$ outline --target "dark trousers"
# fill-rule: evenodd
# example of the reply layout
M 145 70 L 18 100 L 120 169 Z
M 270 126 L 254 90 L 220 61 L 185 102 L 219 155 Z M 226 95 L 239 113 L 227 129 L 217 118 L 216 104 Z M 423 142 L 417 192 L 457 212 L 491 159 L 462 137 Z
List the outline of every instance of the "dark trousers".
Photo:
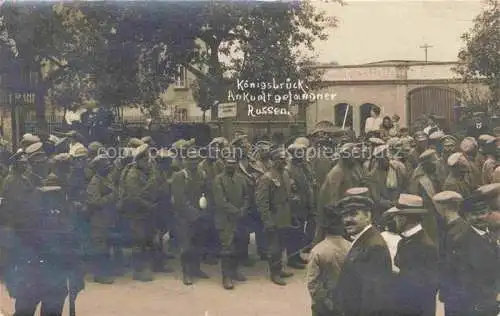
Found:
M 200 219 L 202 228 L 204 235 L 202 239 L 201 247 L 202 255 L 206 257 L 216 257 L 220 251 L 221 247 L 217 230 L 214 222 L 214 218 L 212 214 L 208 214 Z
M 63 308 L 67 294 L 67 289 L 66 278 L 59 276 L 46 281 L 50 282 L 50 285 L 46 286 L 40 282 L 35 286 L 23 289 L 23 285 L 18 289 L 15 298 L 15 311 L 14 316 L 33 316 L 39 303 L 41 303 L 41 316 L 62 316 Z
M 295 226 L 284 229 L 287 254 L 287 256 L 292 257 L 299 255 L 301 250 L 306 246 L 306 236 L 304 232 L 304 226 L 305 222 L 301 221 L 297 221 Z
M 286 247 L 285 243 L 286 237 L 286 229 L 275 229 L 271 230 L 266 230 L 266 239 L 268 243 L 267 251 L 267 255 L 269 262 L 271 271 L 270 271 L 272 275 L 278 275 L 282 271 L 283 267 L 282 254 Z

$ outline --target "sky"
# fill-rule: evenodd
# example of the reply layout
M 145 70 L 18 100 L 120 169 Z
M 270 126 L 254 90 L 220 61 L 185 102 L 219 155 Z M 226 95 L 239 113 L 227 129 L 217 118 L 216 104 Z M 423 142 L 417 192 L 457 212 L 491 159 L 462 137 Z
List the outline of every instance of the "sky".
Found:
M 434 46 L 428 49 L 428 61 L 454 61 L 463 43 L 459 36 L 472 27 L 474 17 L 480 13 L 484 5 L 480 0 L 468 1 L 449 0 L 445 1 L 432 0 L 422 1 L 396 0 L 345 0 L 349 3 L 344 6 L 333 3 L 326 3 L 319 0 L 313 3 L 319 9 L 325 10 L 329 16 L 335 16 L 340 20 L 337 28 L 329 32 L 330 36 L 327 41 L 315 43 L 315 52 L 318 56 L 318 63 L 338 62 L 342 65 L 359 64 L 388 60 L 425 60 L 425 52 L 420 46 L 426 44 Z

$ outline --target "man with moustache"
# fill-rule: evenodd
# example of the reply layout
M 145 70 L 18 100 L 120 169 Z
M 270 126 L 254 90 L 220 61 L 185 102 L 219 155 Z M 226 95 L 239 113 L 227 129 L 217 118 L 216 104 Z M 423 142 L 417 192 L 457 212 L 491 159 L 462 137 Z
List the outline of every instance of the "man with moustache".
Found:
M 249 204 L 248 190 L 245 179 L 240 175 L 236 173 L 237 163 L 237 158 L 235 152 L 225 153 L 225 168 L 223 172 L 215 177 L 213 187 L 215 206 L 214 211 L 215 225 L 218 232 L 221 247 L 220 258 L 221 256 L 222 283 L 224 288 L 229 290 L 234 288 L 233 281 L 246 281 L 246 278 L 237 270 L 242 258 L 237 257 L 239 248 L 245 248 L 248 242 L 247 238 L 248 232 L 245 226 L 245 218 L 248 212 Z
M 346 258 L 340 274 L 337 288 L 340 295 L 340 304 L 344 315 L 357 316 L 387 316 L 391 309 L 389 305 L 392 264 L 389 250 L 379 231 L 372 225 L 371 212 L 374 206 L 374 201 L 367 197 L 354 195 L 345 197 L 337 203 L 347 236 L 352 242 L 352 246 Z
M 366 179 L 366 174 L 363 167 L 358 160 L 352 158 L 353 149 L 356 147 L 354 143 L 347 143 L 340 149 L 338 162 L 329 172 L 319 192 L 317 210 L 317 223 L 323 222 L 322 215 L 325 206 L 339 201 L 343 197 L 346 190 L 352 187 L 362 187 Z M 324 233 L 322 230 L 321 225 L 317 225 L 315 240 L 315 244 L 324 238 Z
M 326 205 L 325 216 L 325 222 L 322 224 L 326 235 L 325 239 L 312 248 L 307 269 L 307 284 L 312 303 L 311 307 L 312 311 L 312 316 L 339 316 L 343 315 L 341 309 L 338 290 L 338 281 L 343 265 L 351 246 L 349 242 L 343 238 L 344 232 L 344 227 L 339 212 L 339 210 L 335 204 Z
M 291 193 L 291 185 L 289 176 L 285 169 L 287 162 L 286 152 L 282 149 L 275 149 L 270 154 L 272 165 L 269 171 L 265 173 L 258 183 L 256 191 L 256 203 L 260 212 L 265 231 L 268 248 L 268 260 L 272 282 L 283 287 L 287 283 L 282 279 L 293 275 L 292 273 L 284 271 L 282 255 L 286 247 L 285 242 L 285 236 L 286 230 L 290 228 L 292 219 L 291 216 L 289 197 Z
M 485 231 L 486 227 L 482 219 L 490 210 L 480 192 L 475 192 L 464 201 L 461 195 L 452 191 L 443 191 L 434 196 L 433 200 L 439 213 L 443 218 L 446 224 L 444 247 L 442 249 L 442 263 L 440 269 L 440 300 L 445 304 L 445 316 L 496 316 L 498 312 L 497 296 L 498 256 L 496 249 L 491 245 L 485 237 Z M 468 222 L 459 216 L 460 209 Z
M 402 238 L 398 243 L 395 259 L 395 265 L 399 270 L 393 282 L 395 297 L 394 303 L 396 315 L 401 316 L 434 316 L 436 312 L 436 295 L 438 286 L 437 282 L 438 266 L 438 258 L 437 247 L 423 229 L 422 224 L 422 215 L 428 212 L 423 205 L 423 201 L 421 197 L 415 195 L 405 194 L 401 194 L 397 202 L 396 207 L 391 209 L 384 213 L 384 217 L 389 217 L 394 221 L 396 232 L 400 234 Z

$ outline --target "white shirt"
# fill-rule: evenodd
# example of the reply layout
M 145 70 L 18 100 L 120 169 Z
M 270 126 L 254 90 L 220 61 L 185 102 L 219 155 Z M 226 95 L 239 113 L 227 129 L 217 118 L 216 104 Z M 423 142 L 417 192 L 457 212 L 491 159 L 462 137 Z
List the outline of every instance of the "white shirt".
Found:
M 375 117 L 370 117 L 366 119 L 365 124 L 365 131 L 363 132 L 367 133 L 371 131 L 377 131 L 379 130 L 383 120 L 381 116 L 374 118 Z
M 471 226 L 476 233 L 480 236 L 483 236 L 488 233 L 488 231 L 484 231 L 479 229 L 472 225 Z
M 397 253 L 397 248 L 399 241 L 403 238 L 397 234 L 388 231 L 384 231 L 380 233 L 388 247 L 390 253 L 393 271 L 397 272 L 400 270 L 399 269 L 395 264 L 394 260 Z
M 415 226 L 400 234 L 402 235 L 402 236 L 407 238 L 412 236 L 416 234 L 423 229 L 422 225 L 420 224 L 419 224 Z

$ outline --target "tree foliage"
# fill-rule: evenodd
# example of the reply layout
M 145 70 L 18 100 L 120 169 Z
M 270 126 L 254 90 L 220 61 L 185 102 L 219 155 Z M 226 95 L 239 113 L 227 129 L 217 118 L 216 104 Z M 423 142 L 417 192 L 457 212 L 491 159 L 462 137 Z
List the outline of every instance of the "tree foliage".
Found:
M 469 81 L 473 79 L 484 78 L 489 87 L 490 93 L 490 105 L 500 109 L 500 5 L 499 0 L 487 0 L 487 8 L 474 19 L 474 26 L 467 32 L 461 35 L 465 45 L 460 51 L 458 55 L 459 60 L 462 64 L 455 69 L 462 77 L 465 81 Z

